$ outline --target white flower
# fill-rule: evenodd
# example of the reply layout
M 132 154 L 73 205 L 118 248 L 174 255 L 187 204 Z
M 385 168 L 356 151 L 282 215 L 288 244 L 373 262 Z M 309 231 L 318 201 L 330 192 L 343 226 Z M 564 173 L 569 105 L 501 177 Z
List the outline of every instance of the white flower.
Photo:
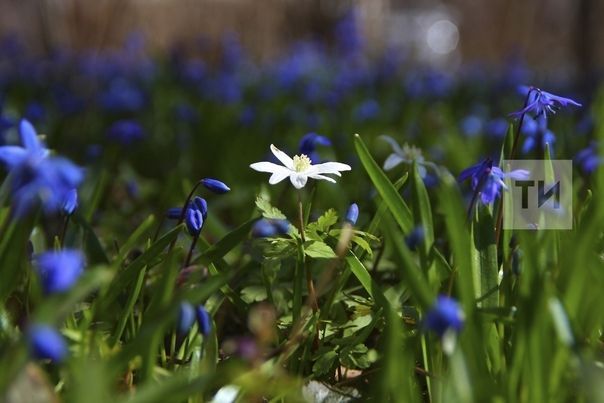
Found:
M 427 171 L 425 167 L 426 163 L 421 151 L 422 150 L 414 146 L 409 146 L 406 142 L 401 148 L 399 145 L 392 137 L 384 135 L 380 137 L 390 144 L 394 152 L 388 156 L 384 163 L 383 170 L 391 170 L 402 162 L 411 164 L 414 160 L 418 165 L 418 170 L 421 178 L 425 178 Z
M 303 154 L 294 156 L 293 159 L 273 145 L 271 144 L 270 148 L 274 155 L 284 166 L 264 161 L 251 164 L 250 167 L 256 171 L 272 173 L 269 179 L 269 184 L 274 185 L 289 177 L 292 184 L 298 189 L 304 188 L 308 178 L 325 180 L 336 183 L 334 179 L 325 175 L 331 174 L 341 176 L 340 171 L 346 171 L 351 170 L 350 166 L 346 164 L 335 162 L 329 162 L 312 165 L 310 158 Z

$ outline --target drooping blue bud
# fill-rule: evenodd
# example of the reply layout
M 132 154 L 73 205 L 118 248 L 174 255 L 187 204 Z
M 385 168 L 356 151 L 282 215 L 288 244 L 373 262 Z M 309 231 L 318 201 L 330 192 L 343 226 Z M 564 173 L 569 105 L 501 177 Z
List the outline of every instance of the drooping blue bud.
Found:
M 275 220 L 271 220 L 273 226 L 278 234 L 283 235 L 288 233 L 289 231 L 290 224 L 288 220 L 284 219 L 273 219 Z
M 226 193 L 230 191 L 230 188 L 224 183 L 216 179 L 208 178 L 204 178 L 206 179 L 202 179 L 201 183 L 202 183 L 204 187 L 217 194 L 222 194 Z
M 37 270 L 41 280 L 43 291 L 47 294 L 67 291 L 74 285 L 82 273 L 84 266 L 84 255 L 79 250 L 69 249 L 58 251 L 46 252 L 39 255 L 34 259 Z
M 182 301 L 179 307 L 179 311 L 177 325 L 177 333 L 182 336 L 188 333 L 196 319 L 195 317 L 196 315 L 194 307 L 190 303 Z
M 260 238 L 271 237 L 277 235 L 282 235 L 288 233 L 290 224 L 288 220 L 282 219 L 266 219 L 264 218 L 257 221 L 254 225 L 252 229 L 252 236 L 255 238 Z
M 357 204 L 356 203 L 352 203 L 349 207 L 346 214 L 345 221 L 349 222 L 351 225 L 355 225 L 358 219 L 359 213 L 359 209 Z
M 464 322 L 464 317 L 463 312 L 459 304 L 453 299 L 443 295 L 439 295 L 436 302 L 424 318 L 424 327 L 434 332 L 440 337 L 444 335 L 446 331 L 450 329 L 458 333 L 462 329 Z
M 196 315 L 200 333 L 205 336 L 209 335 L 212 329 L 212 320 L 210 315 L 203 305 L 199 305 L 196 309 Z
M 67 345 L 62 335 L 55 329 L 47 325 L 33 325 L 28 332 L 28 342 L 31 355 L 37 359 L 48 359 L 58 363 L 64 360 L 68 353 Z
M 206 220 L 208 212 L 208 206 L 206 200 L 200 197 L 196 196 L 191 203 L 191 207 L 200 211 L 202 215 L 204 221 Z
M 185 222 L 188 232 L 193 236 L 198 236 L 203 226 L 204 220 L 201 211 L 194 208 L 188 208 L 185 217 Z
M 169 208 L 166 212 L 166 218 L 170 219 L 174 219 L 178 220 L 180 217 L 182 212 L 182 208 L 176 207 L 172 208 Z

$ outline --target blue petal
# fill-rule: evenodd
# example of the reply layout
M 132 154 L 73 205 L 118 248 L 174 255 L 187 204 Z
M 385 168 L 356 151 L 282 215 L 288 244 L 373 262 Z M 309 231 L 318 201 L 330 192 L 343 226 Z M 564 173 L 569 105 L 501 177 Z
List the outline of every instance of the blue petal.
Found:
M 22 119 L 19 124 L 19 130 L 22 144 L 28 151 L 33 152 L 44 152 L 45 148 L 39 140 L 35 129 L 31 123 L 27 119 Z
M 27 157 L 28 153 L 24 148 L 16 146 L 4 146 L 0 148 L 0 159 L 9 169 L 21 163 Z

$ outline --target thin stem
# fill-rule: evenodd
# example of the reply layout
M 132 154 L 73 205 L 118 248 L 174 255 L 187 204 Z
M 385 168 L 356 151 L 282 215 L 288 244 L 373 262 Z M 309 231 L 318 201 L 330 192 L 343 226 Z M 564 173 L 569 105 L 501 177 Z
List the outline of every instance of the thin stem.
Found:
M 520 117 L 518 126 L 516 130 L 510 153 L 508 159 L 512 160 L 515 156 L 524 119 L 526 113 L 522 113 Z M 495 245 L 499 244 L 500 237 L 503 217 L 503 202 L 500 202 L 498 206 L 497 216 L 496 220 L 495 237 Z M 531 88 L 527 93 L 524 104 L 523 109 L 527 107 L 531 93 L 536 90 Z
M 187 257 L 183 266 L 183 268 L 186 267 L 188 267 L 191 261 L 194 249 L 198 239 L 200 235 L 198 234 L 194 236 L 192 240 L 191 245 L 188 252 Z
M 63 225 L 62 228 L 60 235 L 60 246 L 62 250 L 64 247 L 65 240 L 66 234 L 67 229 L 70 218 L 70 215 L 66 215 L 64 219 Z

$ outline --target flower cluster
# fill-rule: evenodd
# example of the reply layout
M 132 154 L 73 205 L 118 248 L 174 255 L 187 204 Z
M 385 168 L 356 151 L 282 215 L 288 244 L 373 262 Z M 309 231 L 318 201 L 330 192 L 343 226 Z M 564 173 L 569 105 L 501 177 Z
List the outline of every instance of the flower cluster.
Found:
M 509 178 L 517 180 L 524 180 L 529 178 L 529 172 L 525 170 L 516 170 L 508 172 L 504 172 L 498 167 L 494 165 L 492 159 L 488 158 L 481 162 L 466 169 L 461 172 L 458 178 L 459 181 L 464 181 L 470 178 L 472 188 L 476 196 L 479 196 L 482 203 L 487 204 L 493 203 L 499 195 L 502 189 L 507 191 L 507 186 L 503 180 Z

